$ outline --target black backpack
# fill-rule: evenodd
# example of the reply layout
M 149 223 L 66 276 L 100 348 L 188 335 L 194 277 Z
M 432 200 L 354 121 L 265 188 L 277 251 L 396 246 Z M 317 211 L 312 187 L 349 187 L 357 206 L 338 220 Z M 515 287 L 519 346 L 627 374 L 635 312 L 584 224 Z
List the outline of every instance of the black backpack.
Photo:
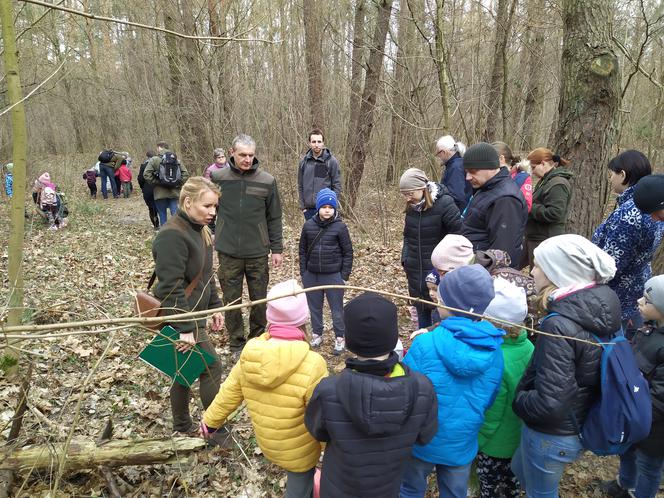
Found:
M 107 163 L 111 162 L 114 155 L 114 151 L 112 150 L 105 150 L 100 153 L 98 157 L 98 161 L 101 163 Z
M 182 176 L 180 164 L 175 154 L 171 152 L 165 152 L 161 159 L 158 174 L 158 181 L 161 186 L 172 187 L 177 187 L 181 186 L 182 180 Z

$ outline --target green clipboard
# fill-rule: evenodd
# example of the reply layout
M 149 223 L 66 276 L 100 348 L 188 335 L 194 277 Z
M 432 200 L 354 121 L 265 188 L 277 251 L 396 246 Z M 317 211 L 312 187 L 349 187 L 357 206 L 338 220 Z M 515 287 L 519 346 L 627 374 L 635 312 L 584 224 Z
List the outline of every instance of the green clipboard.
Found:
M 176 351 L 174 341 L 179 340 L 179 333 L 169 325 L 163 327 L 160 331 L 140 353 L 139 358 L 184 386 L 191 387 L 208 366 L 213 364 L 216 360 L 212 355 L 202 349 L 197 345 L 185 353 Z

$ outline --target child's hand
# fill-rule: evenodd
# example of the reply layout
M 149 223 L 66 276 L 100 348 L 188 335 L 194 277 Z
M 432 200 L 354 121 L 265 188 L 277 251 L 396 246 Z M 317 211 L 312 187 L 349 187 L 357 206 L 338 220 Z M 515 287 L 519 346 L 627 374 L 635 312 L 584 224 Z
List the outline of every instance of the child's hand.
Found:
M 212 320 L 211 329 L 216 332 L 221 330 L 223 328 L 224 324 L 224 315 L 220 312 L 212 314 Z
M 410 335 L 410 339 L 412 340 L 413 339 L 417 336 L 424 333 L 428 333 L 430 331 L 426 328 L 422 328 L 415 331 Z

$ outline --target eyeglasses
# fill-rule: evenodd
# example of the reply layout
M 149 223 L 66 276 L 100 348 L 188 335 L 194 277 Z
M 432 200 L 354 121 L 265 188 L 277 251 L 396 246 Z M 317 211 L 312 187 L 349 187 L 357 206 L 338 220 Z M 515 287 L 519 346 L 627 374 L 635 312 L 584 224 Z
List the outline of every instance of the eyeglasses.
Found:
M 416 191 L 402 191 L 401 193 L 404 197 L 409 198 L 414 197 Z

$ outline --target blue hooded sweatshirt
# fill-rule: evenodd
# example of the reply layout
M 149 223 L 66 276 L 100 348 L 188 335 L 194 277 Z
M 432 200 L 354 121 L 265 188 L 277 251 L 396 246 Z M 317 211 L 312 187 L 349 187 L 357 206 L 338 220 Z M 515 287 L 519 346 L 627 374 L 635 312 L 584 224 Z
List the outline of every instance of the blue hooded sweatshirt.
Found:
M 503 356 L 500 348 L 504 332 L 485 321 L 476 321 L 463 317 L 451 317 L 446 319 L 433 331 L 416 337 L 404 360 L 411 369 L 427 376 L 433 384 L 438 399 L 438 432 L 430 443 L 423 446 L 415 445 L 413 451 L 415 457 L 428 462 L 450 466 L 460 466 L 468 464 L 475 458 L 478 450 L 478 433 L 483 423 L 485 411 L 491 406 L 499 389 L 503 371 Z

